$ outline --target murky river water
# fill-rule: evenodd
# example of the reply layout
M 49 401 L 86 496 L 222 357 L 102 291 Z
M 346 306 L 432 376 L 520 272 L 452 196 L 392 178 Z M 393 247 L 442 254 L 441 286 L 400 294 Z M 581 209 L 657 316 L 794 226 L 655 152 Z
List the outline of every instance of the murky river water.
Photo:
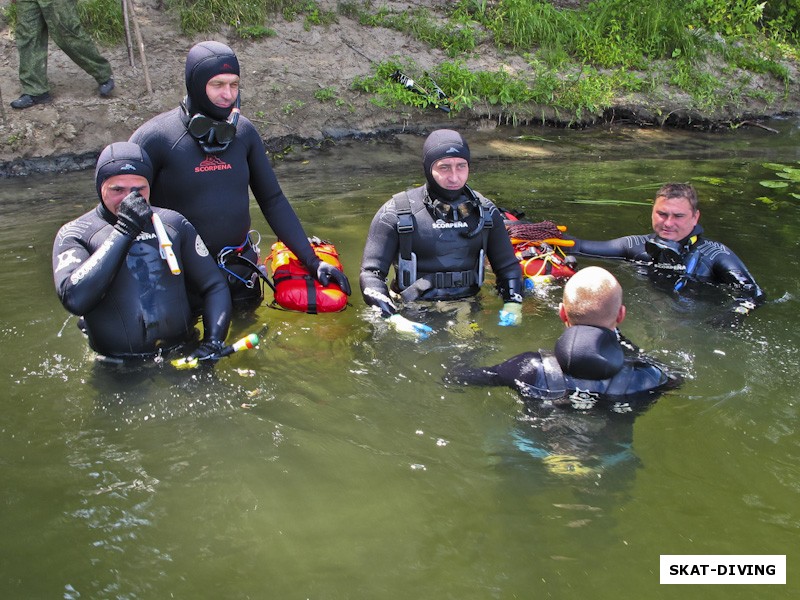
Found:
M 423 343 L 402 339 L 375 322 L 357 293 L 343 314 L 308 316 L 261 307 L 252 318 L 237 318 L 231 337 L 262 331 L 261 347 L 221 361 L 211 375 L 160 368 L 114 374 L 97 367 L 74 323 L 55 298 L 50 265 L 51 242 L 59 226 L 95 205 L 92 173 L 0 181 L 0 344 L 2 385 L 0 429 L 0 588 L 5 598 L 312 598 L 790 598 L 798 595 L 800 514 L 798 291 L 799 183 L 771 190 L 758 182 L 776 179 L 774 163 L 798 166 L 800 130 L 796 121 L 770 123 L 780 134 L 754 128 L 719 134 L 624 129 L 582 131 L 500 129 L 468 137 L 473 147 L 472 186 L 503 205 L 566 224 L 574 235 L 597 240 L 649 230 L 649 199 L 663 181 L 693 181 L 701 194 L 702 220 L 710 237 L 725 242 L 743 257 L 770 299 L 736 334 L 708 327 L 719 298 L 683 302 L 655 289 L 628 264 L 604 263 L 624 283 L 628 315 L 622 331 L 646 350 L 687 373 L 687 383 L 636 418 L 572 414 L 555 434 L 527 420 L 511 390 L 446 386 L 441 379 L 456 359 L 488 365 L 525 350 L 552 347 L 562 328 L 555 314 L 559 287 L 526 298 L 521 327 L 497 327 L 498 299 L 488 286 L 471 308 L 477 331 L 452 314 L 430 313 L 427 320 L 438 332 Z M 365 233 L 376 209 L 393 193 L 421 181 L 419 137 L 401 136 L 399 143 L 344 144 L 276 165 L 279 178 L 309 233 L 334 241 L 355 286 Z M 748 586 L 659 586 L 659 557 L 663 554 L 787 554 L 788 585 L 759 590 Z M 254 227 L 262 232 L 264 254 L 275 238 L 254 209 Z M 550 453 L 578 457 L 570 471 L 545 458 Z

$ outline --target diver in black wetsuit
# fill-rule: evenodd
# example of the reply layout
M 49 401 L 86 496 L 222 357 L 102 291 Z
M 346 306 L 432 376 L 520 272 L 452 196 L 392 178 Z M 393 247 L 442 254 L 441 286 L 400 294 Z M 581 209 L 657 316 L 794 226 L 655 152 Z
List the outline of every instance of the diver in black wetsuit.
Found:
M 617 327 L 625 317 L 626 312 L 619 283 L 608 271 L 599 267 L 587 267 L 578 271 L 565 285 L 563 301 L 559 307 L 559 315 L 567 328 L 557 341 L 554 353 L 542 351 L 523 353 L 492 367 L 457 369 L 448 379 L 460 383 L 513 387 L 524 399 L 534 401 L 531 405 L 537 411 L 549 407 L 565 406 L 580 410 L 607 407 L 613 412 L 629 412 L 652 402 L 658 392 L 676 387 L 683 379 L 646 356 L 619 334 Z
M 63 306 L 72 313 L 83 317 L 83 327 L 92 349 L 111 361 L 138 358 L 152 358 L 196 339 L 195 323 L 197 319 L 190 306 L 189 291 L 202 299 L 203 343 L 191 354 L 191 358 L 208 359 L 223 348 L 230 321 L 231 301 L 225 279 L 195 229 L 182 215 L 167 209 L 152 209 L 147 202 L 153 170 L 149 157 L 139 146 L 127 141 L 108 145 L 98 159 L 95 177 L 100 202 L 96 208 L 60 228 L 53 249 L 53 270 L 56 289 Z M 170 239 L 180 273 L 174 275 L 160 254 L 160 248 L 153 222 L 154 213 L 159 216 Z
M 322 284 L 337 283 L 349 296 L 350 286 L 345 274 L 316 256 L 296 215 L 279 185 L 259 133 L 248 119 L 239 115 L 239 65 L 237 57 L 229 47 L 218 42 L 206 41 L 191 47 L 185 66 L 186 97 L 179 107 L 154 117 L 135 131 L 129 140 L 143 146 L 154 163 L 153 204 L 175 210 L 186 216 L 202 236 L 214 257 L 222 258 L 235 305 L 250 305 L 260 302 L 262 295 L 255 270 L 238 259 L 239 255 L 254 265 L 258 263 L 258 250 L 249 235 L 251 221 L 249 206 L 251 190 L 270 227 Z
M 717 316 L 713 321 L 717 326 L 736 327 L 748 313 L 765 302 L 765 295 L 739 257 L 724 244 L 703 238 L 703 228 L 697 224 L 700 216 L 697 194 L 692 185 L 672 183 L 665 185 L 657 192 L 652 211 L 653 234 L 633 235 L 606 241 L 590 241 L 572 238 L 576 246 L 566 250 L 570 253 L 593 257 L 626 259 L 646 266 L 649 274 L 656 281 L 669 284 L 670 289 L 679 292 L 699 283 L 723 284 L 733 287 L 736 296 L 734 304 L 728 311 Z
M 500 325 L 515 325 L 521 320 L 522 272 L 504 225 L 503 215 L 493 203 L 467 186 L 470 154 L 466 141 L 455 131 L 443 129 L 430 133 L 423 146 L 423 167 L 427 184 L 395 195 L 379 209 L 370 226 L 361 264 L 360 285 L 365 302 L 381 311 L 381 315 L 398 330 L 425 336 L 430 332 L 429 326 L 403 318 L 392 299 L 386 281 L 393 264 L 396 276 L 391 286 L 393 294 L 405 301 L 430 301 L 459 299 L 477 295 L 483 280 L 484 259 L 488 259 L 497 278 L 497 285 L 504 302 Z

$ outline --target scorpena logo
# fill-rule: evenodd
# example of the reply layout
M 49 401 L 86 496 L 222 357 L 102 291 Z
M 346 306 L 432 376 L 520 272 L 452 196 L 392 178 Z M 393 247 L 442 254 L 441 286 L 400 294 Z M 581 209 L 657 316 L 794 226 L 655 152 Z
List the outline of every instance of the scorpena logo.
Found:
M 197 173 L 219 171 L 232 169 L 232 166 L 219 158 L 214 156 L 207 156 L 200 164 L 199 166 L 195 167 L 195 172 Z
M 464 228 L 468 228 L 468 224 L 462 221 L 456 222 L 446 222 L 440 219 L 439 219 L 431 225 L 435 229 L 441 229 Z

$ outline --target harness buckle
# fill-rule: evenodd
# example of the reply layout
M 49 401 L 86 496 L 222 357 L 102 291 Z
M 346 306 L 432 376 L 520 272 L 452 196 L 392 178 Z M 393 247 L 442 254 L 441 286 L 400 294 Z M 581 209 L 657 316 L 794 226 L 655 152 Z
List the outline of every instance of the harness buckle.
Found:
M 397 229 L 398 233 L 405 234 L 412 233 L 414 230 L 414 225 L 412 215 L 407 213 L 400 213 L 398 217 Z

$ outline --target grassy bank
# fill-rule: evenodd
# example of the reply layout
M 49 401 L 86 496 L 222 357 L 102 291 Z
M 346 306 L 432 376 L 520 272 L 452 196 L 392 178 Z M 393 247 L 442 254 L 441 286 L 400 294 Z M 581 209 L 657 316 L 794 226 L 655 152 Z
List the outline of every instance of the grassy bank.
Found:
M 389 108 L 437 106 L 454 114 L 471 109 L 513 122 L 544 119 L 545 110 L 562 121 L 579 123 L 587 116 L 600 115 L 622 97 L 649 98 L 656 107 L 665 94 L 683 93 L 687 109 L 709 114 L 757 100 L 767 107 L 781 101 L 780 87 L 754 85 L 760 77 L 780 81 L 787 92 L 798 57 L 798 31 L 800 27 L 800 0 L 782 0 L 766 3 L 753 0 L 601 0 L 578 2 L 539 2 L 527 0 L 465 0 L 423 3 L 415 11 L 392 11 L 380 3 L 367 0 L 346 0 L 336 3 L 305 0 L 166 0 L 165 9 L 176 17 L 184 33 L 211 32 L 223 26 L 231 28 L 245 40 L 275 35 L 269 24 L 277 19 L 302 20 L 305 28 L 323 27 L 345 16 L 365 26 L 397 29 L 443 52 L 448 58 L 428 71 L 399 56 L 372 64 L 372 74 L 352 81 L 352 89 L 371 94 L 375 104 Z M 120 0 L 79 0 L 83 22 L 102 45 L 124 43 L 124 29 Z M 470 69 L 466 59 L 487 47 L 523 58 L 527 66 L 524 72 L 498 67 L 487 70 Z M 14 24 L 15 4 L 4 10 L 4 19 Z

